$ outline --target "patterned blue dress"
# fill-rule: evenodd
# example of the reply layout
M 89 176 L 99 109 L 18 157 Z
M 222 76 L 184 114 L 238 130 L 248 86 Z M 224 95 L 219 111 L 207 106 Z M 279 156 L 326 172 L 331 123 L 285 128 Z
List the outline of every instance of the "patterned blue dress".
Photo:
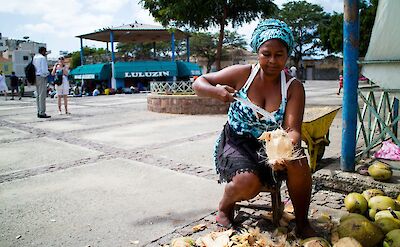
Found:
M 259 117 L 257 113 L 250 107 L 244 104 L 240 101 L 235 101 L 231 103 L 228 113 L 228 120 L 219 138 L 217 139 L 214 152 L 215 163 L 217 172 L 220 176 L 219 182 L 230 182 L 237 173 L 244 172 L 252 172 L 258 175 L 263 183 L 271 184 L 272 174 L 271 169 L 265 165 L 265 159 L 259 154 L 263 144 L 257 138 L 265 131 L 271 131 L 276 129 L 282 125 L 287 101 L 287 89 L 295 78 L 293 78 L 286 83 L 286 74 L 281 70 L 281 94 L 282 100 L 278 109 L 271 113 L 275 119 L 274 121 L 265 117 Z M 258 63 L 252 70 L 244 86 L 237 92 L 236 96 L 246 100 L 250 101 L 247 94 L 249 88 L 260 68 Z

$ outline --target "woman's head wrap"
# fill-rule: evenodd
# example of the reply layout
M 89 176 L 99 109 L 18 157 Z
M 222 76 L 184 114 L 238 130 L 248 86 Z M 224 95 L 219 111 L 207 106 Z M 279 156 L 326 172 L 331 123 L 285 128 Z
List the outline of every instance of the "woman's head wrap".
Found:
M 288 25 L 284 22 L 276 19 L 267 19 L 262 21 L 261 21 L 253 32 L 251 41 L 250 45 L 254 52 L 258 52 L 259 47 L 265 42 L 271 39 L 279 39 L 285 43 L 288 49 L 288 55 L 290 55 L 294 45 L 294 38 L 291 30 Z

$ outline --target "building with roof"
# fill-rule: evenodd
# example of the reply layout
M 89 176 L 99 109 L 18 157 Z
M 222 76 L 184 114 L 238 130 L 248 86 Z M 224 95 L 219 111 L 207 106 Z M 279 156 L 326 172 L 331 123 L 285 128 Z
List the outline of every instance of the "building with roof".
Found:
M 189 44 L 189 34 L 177 29 L 168 29 L 161 26 L 136 23 L 116 27 L 109 27 L 97 30 L 91 33 L 79 35 L 81 46 L 81 64 L 83 64 L 70 72 L 74 79 L 91 84 L 96 83 L 107 83 L 109 87 L 116 89 L 120 88 L 137 87 L 143 86 L 144 88 L 148 88 L 151 81 L 160 81 L 189 80 L 190 77 L 201 75 L 201 68 L 196 64 L 189 62 L 190 53 Z M 142 43 L 144 42 L 153 43 L 154 51 L 157 41 L 171 41 L 171 61 L 160 61 L 156 58 L 152 60 L 134 61 L 116 61 L 114 47 L 114 42 L 131 43 Z M 105 42 L 108 50 L 110 43 L 111 53 L 111 62 L 97 65 L 88 65 L 84 64 L 83 39 Z M 175 61 L 175 39 L 181 40 L 186 38 L 187 61 Z M 104 71 L 104 75 L 100 75 L 100 71 Z M 110 79 L 107 82 L 105 78 Z
M 0 57 L 0 71 L 3 71 L 3 74 L 6 75 L 10 75 L 13 70 L 12 61 L 9 59 L 2 57 Z
M 0 38 L 0 52 L 2 57 L 11 61 L 12 62 L 11 69 L 10 73 L 5 73 L 6 75 L 10 75 L 12 71 L 15 71 L 17 77 L 25 77 L 24 69 L 31 60 L 34 54 L 36 54 L 40 46 L 46 47 L 46 43 L 41 43 L 28 40 L 9 39 L 5 38 L 4 39 Z M 1 44 L 3 44 L 3 49 Z

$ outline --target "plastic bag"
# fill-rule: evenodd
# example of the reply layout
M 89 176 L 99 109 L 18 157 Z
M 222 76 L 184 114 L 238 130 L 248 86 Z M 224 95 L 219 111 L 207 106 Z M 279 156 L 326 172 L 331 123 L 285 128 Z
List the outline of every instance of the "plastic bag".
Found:
M 400 159 L 400 147 L 390 141 L 384 141 L 382 142 L 382 146 L 376 153 L 375 151 L 374 157 L 377 158 L 385 159 L 390 160 L 394 160 L 399 161 Z

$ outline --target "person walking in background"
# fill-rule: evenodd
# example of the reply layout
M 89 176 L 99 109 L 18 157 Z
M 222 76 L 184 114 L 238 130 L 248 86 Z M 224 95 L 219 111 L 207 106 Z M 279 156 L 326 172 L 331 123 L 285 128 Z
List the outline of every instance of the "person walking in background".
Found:
M 11 77 L 10 76 L 11 88 L 11 99 L 9 100 L 14 100 L 14 92 L 15 90 L 17 94 L 19 94 L 19 96 L 19 100 L 21 100 L 21 96 L 19 93 L 19 85 L 19 80 L 17 76 L 16 76 L 14 71 L 13 70 Z
M 7 100 L 7 94 L 8 88 L 6 82 L 4 74 L 3 76 L 3 71 L 0 71 L 0 93 L 4 93 L 5 97 L 5 100 Z
M 64 63 L 64 57 L 60 57 L 57 62 L 54 66 L 52 71 L 51 74 L 56 77 L 59 76 L 60 78 L 57 80 L 61 83 L 55 83 L 55 86 L 58 104 L 58 111 L 60 115 L 62 114 L 61 105 L 61 97 L 62 99 L 63 97 L 64 101 L 65 114 L 71 114 L 68 110 L 68 101 L 69 87 L 70 89 L 68 78 L 69 69 L 68 68 Z
M 19 79 L 19 86 L 20 98 L 24 96 L 25 88 L 25 84 L 26 82 L 20 78 Z
M 339 88 L 337 94 L 338 95 L 340 95 L 341 90 L 343 87 L 343 77 L 341 73 L 339 76 Z
M 40 118 L 49 118 L 52 116 L 46 115 L 46 108 L 47 86 L 47 78 L 49 74 L 47 61 L 46 57 L 46 53 L 47 51 L 45 47 L 39 47 L 39 53 L 34 56 L 33 61 L 33 65 L 35 66 L 36 72 L 36 90 L 37 94 L 36 98 L 37 106 L 37 117 Z

